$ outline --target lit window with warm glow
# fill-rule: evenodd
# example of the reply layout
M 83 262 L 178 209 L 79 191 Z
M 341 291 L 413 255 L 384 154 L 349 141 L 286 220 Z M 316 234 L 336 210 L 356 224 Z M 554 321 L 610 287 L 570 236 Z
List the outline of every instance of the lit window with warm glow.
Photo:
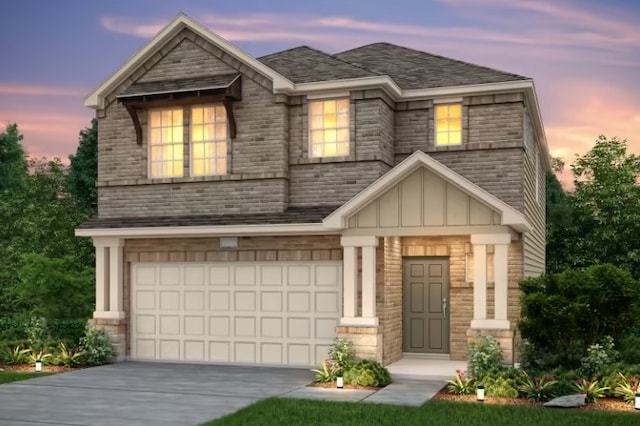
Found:
M 227 121 L 225 109 L 223 105 L 209 105 L 205 106 L 191 107 L 191 176 L 223 175 L 227 173 Z
M 179 177 L 183 176 L 183 113 L 182 108 L 171 109 L 153 110 L 149 111 L 149 177 L 154 178 L 158 178 Z
M 448 104 L 446 105 L 437 105 L 435 109 L 436 133 L 436 145 L 440 146 L 457 145 L 461 144 L 462 139 L 461 135 L 462 110 L 462 106 L 459 104 Z
M 314 100 L 309 102 L 309 119 L 310 149 L 310 157 L 324 157 L 345 156 L 349 155 L 349 99 L 332 100 Z

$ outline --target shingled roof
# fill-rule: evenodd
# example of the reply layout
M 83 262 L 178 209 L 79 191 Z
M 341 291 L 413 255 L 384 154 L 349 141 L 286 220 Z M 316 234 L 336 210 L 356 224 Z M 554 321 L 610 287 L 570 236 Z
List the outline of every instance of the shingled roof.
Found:
M 504 82 L 529 79 L 526 77 L 424 52 L 388 43 L 374 43 L 332 55 L 304 46 L 291 49 L 258 58 L 261 62 L 296 83 L 303 83 L 386 75 L 393 79 L 401 89 L 419 89 Z
M 245 225 L 278 225 L 282 224 L 319 223 L 339 206 L 313 206 L 309 207 L 290 207 L 285 212 L 277 213 L 264 213 L 248 214 L 238 213 L 232 214 L 177 216 L 138 217 L 120 218 L 100 218 L 96 216 L 79 226 L 78 229 L 117 228 L 177 227 L 192 226 L 222 226 Z
M 305 46 L 301 46 L 258 58 L 258 60 L 289 79 L 295 83 L 303 83 L 354 78 L 375 76 L 375 73 L 344 61 L 324 52 Z

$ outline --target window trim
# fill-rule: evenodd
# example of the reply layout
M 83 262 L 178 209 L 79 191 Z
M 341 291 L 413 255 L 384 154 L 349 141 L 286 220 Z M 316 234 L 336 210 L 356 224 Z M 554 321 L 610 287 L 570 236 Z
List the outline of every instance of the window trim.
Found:
M 347 158 L 351 156 L 352 150 L 352 136 L 351 132 L 352 124 L 352 107 L 350 97 L 348 96 L 335 96 L 327 97 L 313 96 L 307 98 L 307 158 L 314 160 Z M 337 122 L 338 113 L 336 111 L 336 125 L 335 130 L 346 130 L 348 133 L 348 139 L 346 143 L 348 150 L 347 155 L 325 155 L 317 156 L 313 155 L 313 148 L 312 131 L 321 129 L 312 129 L 312 103 L 323 103 L 328 101 L 346 101 L 348 109 L 347 112 L 347 123 L 346 127 L 338 127 Z M 336 149 L 339 143 L 336 140 Z M 322 130 L 327 129 L 324 126 Z

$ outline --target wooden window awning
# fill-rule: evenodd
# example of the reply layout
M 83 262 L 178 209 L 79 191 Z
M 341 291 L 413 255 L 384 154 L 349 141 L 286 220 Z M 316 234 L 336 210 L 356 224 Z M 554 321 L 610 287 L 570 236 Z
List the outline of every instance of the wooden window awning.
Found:
M 200 103 L 204 104 L 221 102 L 225 106 L 231 139 L 236 137 L 236 125 L 232 105 L 233 101 L 241 100 L 241 77 L 239 73 L 208 76 L 182 79 L 135 83 L 123 91 L 117 98 L 125 107 L 131 118 L 135 127 L 137 144 L 142 144 L 142 128 L 136 111 L 139 109 L 194 104 Z

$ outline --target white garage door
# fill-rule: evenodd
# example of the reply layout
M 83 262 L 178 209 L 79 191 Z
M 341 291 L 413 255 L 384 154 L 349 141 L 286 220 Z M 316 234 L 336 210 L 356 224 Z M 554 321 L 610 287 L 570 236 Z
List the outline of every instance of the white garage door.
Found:
M 308 366 L 321 364 L 335 335 L 335 327 L 340 316 L 342 271 L 340 262 L 309 262 L 217 263 L 133 263 L 131 273 L 132 288 L 131 297 L 131 358 L 140 360 L 227 362 L 246 364 L 279 364 Z

